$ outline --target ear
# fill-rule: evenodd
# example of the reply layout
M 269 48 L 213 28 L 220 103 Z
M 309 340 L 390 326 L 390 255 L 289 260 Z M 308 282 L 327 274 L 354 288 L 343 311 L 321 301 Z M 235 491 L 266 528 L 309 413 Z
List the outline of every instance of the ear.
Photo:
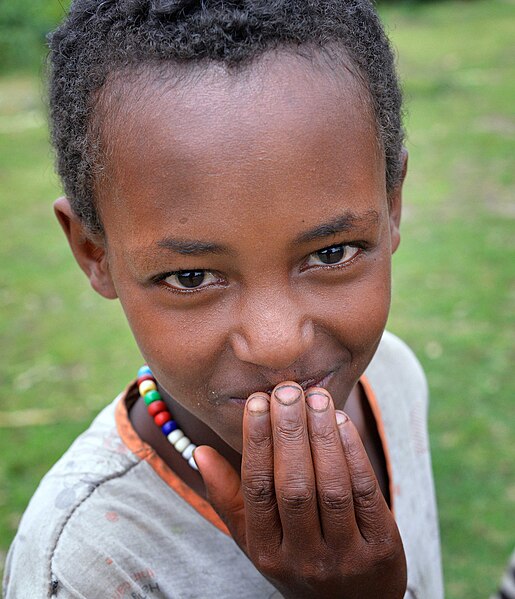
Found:
M 402 166 L 402 171 L 400 180 L 394 190 L 389 195 L 389 209 L 390 231 L 392 255 L 396 251 L 400 243 L 400 226 L 402 206 L 402 192 L 403 186 L 407 172 L 408 162 L 408 153 L 406 148 L 402 148 L 401 154 Z
M 91 235 L 74 213 L 67 198 L 62 197 L 54 202 L 54 212 L 66 236 L 75 259 L 88 278 L 93 289 L 107 299 L 117 299 L 117 293 L 112 280 L 104 241 Z

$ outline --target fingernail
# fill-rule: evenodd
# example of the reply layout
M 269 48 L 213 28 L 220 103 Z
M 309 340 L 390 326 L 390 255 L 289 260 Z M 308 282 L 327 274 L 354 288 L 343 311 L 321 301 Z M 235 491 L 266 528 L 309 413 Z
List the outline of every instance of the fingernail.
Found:
M 348 417 L 344 412 L 340 411 L 337 411 L 335 412 L 336 416 L 336 421 L 338 425 L 341 425 L 347 422 L 348 421 Z
M 306 394 L 306 401 L 311 409 L 315 411 L 324 411 L 328 408 L 329 402 L 329 397 L 325 394 L 318 392 L 314 392 Z
M 247 408 L 250 413 L 255 414 L 261 414 L 266 413 L 269 409 L 269 403 L 265 397 L 259 395 L 255 395 L 257 396 L 250 397 L 247 402 Z
M 285 405 L 291 405 L 301 398 L 302 391 L 299 387 L 292 385 L 283 385 L 275 389 L 274 394 L 277 400 L 281 403 Z

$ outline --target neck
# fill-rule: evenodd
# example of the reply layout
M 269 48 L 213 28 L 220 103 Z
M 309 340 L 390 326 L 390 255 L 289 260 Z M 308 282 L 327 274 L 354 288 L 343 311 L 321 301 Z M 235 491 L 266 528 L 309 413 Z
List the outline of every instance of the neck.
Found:
M 148 413 L 146 404 L 140 396 L 130 410 L 129 417 L 135 430 L 142 440 L 151 446 L 159 456 L 170 468 L 179 477 L 191 488 L 204 498 L 206 497 L 205 489 L 201 476 L 197 471 L 193 470 L 171 445 Z M 174 419 L 187 437 L 198 446 L 203 445 L 209 445 L 218 451 L 233 467 L 239 473 L 241 469 L 241 455 L 228 445 L 204 423 L 189 412 L 163 389 L 158 385 L 159 393 L 166 404 Z

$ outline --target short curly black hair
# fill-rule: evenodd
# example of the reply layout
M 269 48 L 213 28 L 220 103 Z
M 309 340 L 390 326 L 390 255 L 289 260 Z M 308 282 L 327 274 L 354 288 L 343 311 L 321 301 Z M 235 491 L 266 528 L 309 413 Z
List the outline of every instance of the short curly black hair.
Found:
M 385 155 L 387 192 L 391 191 L 400 180 L 402 167 L 402 96 L 395 68 L 393 52 L 372 3 L 368 0 L 74 0 L 67 18 L 50 37 L 50 67 L 49 86 L 52 139 L 57 155 L 57 170 L 75 213 L 91 233 L 103 233 L 102 223 L 95 206 L 94 183 L 102 160 L 93 124 L 98 98 L 109 76 L 123 70 L 150 65 L 220 62 L 230 68 L 247 65 L 268 51 L 284 49 L 299 53 L 332 47 L 340 50 L 368 90 L 375 116 L 378 138 Z

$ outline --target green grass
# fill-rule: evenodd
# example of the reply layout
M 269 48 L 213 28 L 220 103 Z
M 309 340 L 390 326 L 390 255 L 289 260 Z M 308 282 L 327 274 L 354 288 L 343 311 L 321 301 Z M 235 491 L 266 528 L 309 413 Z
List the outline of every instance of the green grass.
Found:
M 431 387 L 430 430 L 440 515 L 447 598 L 452 599 L 484 599 L 495 589 L 507 558 L 515 543 L 514 412 L 515 385 L 512 368 L 515 361 L 515 206 L 513 202 L 515 73 L 510 64 L 514 33 L 512 0 L 382 4 L 381 11 L 400 54 L 400 68 L 405 84 L 410 172 L 406 186 L 403 241 L 394 261 L 394 299 L 389 327 L 408 341 L 423 362 Z M 0 428 L 0 551 L 6 551 L 23 510 L 42 475 L 97 412 L 132 376 L 139 363 L 138 353 L 117 304 L 97 298 L 74 263 L 51 211 L 51 200 L 59 194 L 44 124 L 41 87 L 36 78 L 11 75 L 0 79 L 0 199 L 3 217 L 0 223 L 2 279 L 0 283 L 0 426 L 5 412 L 53 424 Z M 38 406 L 39 413 L 23 411 Z
M 513 198 L 515 120 L 513 110 L 515 79 L 513 65 L 513 2 L 490 1 L 486 2 L 450 2 L 397 5 L 382 11 L 398 49 L 409 111 L 407 120 L 410 173 L 405 192 L 406 215 L 403 241 L 394 262 L 394 297 L 390 327 L 406 339 L 419 355 L 429 379 L 431 392 L 430 428 L 440 516 L 447 598 L 454 599 L 488 597 L 497 584 L 502 568 L 515 544 L 515 482 L 514 475 L 515 387 L 512 366 L 515 361 L 515 204 Z
M 117 303 L 103 301 L 90 289 L 86 279 L 76 266 L 52 212 L 52 201 L 61 193 L 54 173 L 45 122 L 40 82 L 34 77 L 9 76 L 0 79 L 0 200 L 3 216 L 0 222 L 2 278 L 0 282 L 0 460 L 0 553 L 5 553 L 11 541 L 24 508 L 42 476 L 103 406 L 120 391 L 133 376 L 141 360 Z M 6 414 L 14 421 L 51 422 L 40 426 L 4 427 Z M 37 412 L 26 411 L 37 407 Z

